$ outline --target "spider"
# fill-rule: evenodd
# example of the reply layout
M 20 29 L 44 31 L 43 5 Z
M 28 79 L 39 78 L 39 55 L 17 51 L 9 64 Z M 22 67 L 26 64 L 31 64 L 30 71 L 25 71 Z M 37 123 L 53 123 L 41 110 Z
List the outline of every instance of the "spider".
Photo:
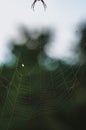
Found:
M 31 7 L 32 7 L 34 11 L 35 2 L 36 4 L 37 1 L 41 1 L 43 4 L 45 10 L 47 7 L 47 6 L 44 1 L 45 0 L 34 0 L 34 1 Z

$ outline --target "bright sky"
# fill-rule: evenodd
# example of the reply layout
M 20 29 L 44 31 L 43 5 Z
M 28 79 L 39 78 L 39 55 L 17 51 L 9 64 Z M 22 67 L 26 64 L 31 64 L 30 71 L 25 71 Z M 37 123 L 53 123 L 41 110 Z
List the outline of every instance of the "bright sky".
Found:
M 35 7 L 35 11 L 34 12 L 31 8 L 31 4 L 33 3 L 33 0 L 0 0 L 0 62 L 1 64 L 5 62 L 3 61 L 7 61 L 7 57 L 8 55 L 8 60 L 12 59 L 11 53 L 9 49 L 9 47 L 7 47 L 7 41 L 8 41 L 13 38 L 17 39 L 18 37 L 18 25 L 23 24 L 27 26 L 29 28 L 39 28 L 37 29 L 50 26 L 48 27 L 53 27 L 55 30 L 55 36 L 51 44 L 51 46 L 52 47 L 48 48 L 47 54 L 52 57 L 59 59 L 64 59 L 69 60 L 70 64 L 72 59 L 74 59 L 75 62 L 76 58 L 78 61 L 78 56 L 74 54 L 73 47 L 75 48 L 76 44 L 74 43 L 76 42 L 74 34 L 75 28 L 82 20 L 82 19 L 85 20 L 86 16 L 86 0 L 44 0 L 47 5 L 47 9 L 48 10 L 44 11 L 42 3 L 40 1 L 36 3 Z M 74 42 L 71 44 L 72 40 Z M 72 47 L 72 52 L 71 50 Z

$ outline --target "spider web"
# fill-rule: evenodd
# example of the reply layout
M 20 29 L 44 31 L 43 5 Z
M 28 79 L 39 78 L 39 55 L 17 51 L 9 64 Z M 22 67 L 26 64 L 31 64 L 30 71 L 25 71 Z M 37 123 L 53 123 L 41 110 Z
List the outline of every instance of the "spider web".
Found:
M 78 102 L 79 102 L 82 103 L 83 99 L 83 94 L 85 90 L 85 88 L 83 88 L 83 92 L 81 95 L 82 97 L 81 102 L 79 101 L 80 99 L 78 95 L 78 92 L 80 95 L 80 92 L 82 85 L 83 78 L 85 74 L 85 67 L 81 67 L 81 64 L 77 67 L 65 65 L 64 63 L 58 63 L 60 64 L 58 68 L 54 71 L 49 71 L 39 66 L 37 59 L 38 59 L 38 54 L 41 53 L 40 48 L 42 48 L 42 42 L 41 43 L 39 49 L 37 48 L 33 50 L 28 50 L 28 49 L 25 45 L 19 46 L 14 50 L 16 50 L 15 52 L 17 56 L 17 60 L 15 65 L 13 68 L 9 68 L 3 67 L 0 70 L 0 87 L 1 91 L 0 94 L 1 98 L 0 113 L 0 128 L 3 130 L 27 129 L 25 130 L 29 129 L 33 130 L 37 127 L 39 129 L 45 126 L 46 126 L 44 122 L 44 126 L 39 124 L 40 125 L 36 126 L 34 125 L 41 120 L 43 118 L 42 124 L 43 123 L 44 119 L 46 123 L 47 122 L 49 128 L 53 129 L 54 125 L 56 129 L 58 128 L 58 124 L 56 125 L 53 118 L 54 118 L 55 114 L 56 114 L 60 112 L 64 113 L 63 112 L 67 115 L 70 114 L 73 109 L 77 106 Z M 38 41 L 44 41 L 43 37 Z M 36 118 L 40 116 L 40 119 Z M 85 96 L 84 101 L 86 98 Z M 21 65 L 23 64 L 24 66 Z M 36 119 L 35 121 L 33 120 Z M 30 123 L 33 122 L 32 124 Z

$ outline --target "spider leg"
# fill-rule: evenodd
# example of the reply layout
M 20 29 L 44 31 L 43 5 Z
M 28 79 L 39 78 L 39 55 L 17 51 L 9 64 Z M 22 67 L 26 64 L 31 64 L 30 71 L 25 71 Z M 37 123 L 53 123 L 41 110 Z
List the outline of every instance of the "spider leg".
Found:
M 47 6 L 43 0 L 41 0 L 43 4 L 45 11 L 47 7 Z
M 34 11 L 35 4 L 37 0 L 35 0 L 31 6 L 31 9 L 32 7 Z

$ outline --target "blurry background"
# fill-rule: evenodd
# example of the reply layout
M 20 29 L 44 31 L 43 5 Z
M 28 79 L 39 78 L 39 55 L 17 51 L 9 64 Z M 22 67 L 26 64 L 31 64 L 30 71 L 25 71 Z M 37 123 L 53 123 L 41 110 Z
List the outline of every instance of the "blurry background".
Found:
M 54 20 L 53 18 L 56 18 L 58 10 L 65 4 L 61 1 L 59 8 L 56 8 L 56 1 L 48 3 L 50 1 L 47 1 L 48 7 L 49 7 L 45 13 L 41 7 L 39 3 L 36 7 L 36 12 L 33 12 L 28 6 L 32 4 L 30 3 L 27 5 L 28 1 L 18 1 L 18 4 L 14 1 L 10 0 L 7 1 L 3 0 L 0 10 L 0 17 L 4 16 L 2 20 L 2 17 L 0 23 L 0 83 L 0 129 L 3 130 L 38 130 L 80 130 L 86 127 L 85 123 L 86 119 L 86 24 L 85 20 L 75 28 L 75 25 L 70 27 L 76 30 L 74 32 L 74 37 L 70 36 L 72 35 L 71 31 L 65 30 L 65 27 L 69 27 L 69 23 L 71 25 L 72 20 L 77 21 L 76 14 L 67 19 L 68 10 L 66 10 L 66 14 L 63 15 L 67 18 L 62 18 L 57 22 L 58 16 L 55 20 L 55 24 L 53 24 Z M 51 44 L 55 38 L 55 44 L 59 37 L 59 29 L 61 29 L 61 33 L 63 37 L 60 37 L 60 42 L 53 46 Z M 74 42 L 70 41 L 67 47 L 65 44 L 66 40 L 68 40 L 64 38 L 74 38 Z M 59 17 L 64 12 L 64 8 L 61 8 L 61 11 Z M 77 11 L 79 16 L 79 12 L 80 2 Z M 67 1 L 65 7 L 69 7 L 67 4 L 68 0 Z M 62 19 L 66 21 L 61 22 Z M 54 36 L 56 30 L 56 37 Z M 16 26 L 13 26 L 15 22 Z M 2 11 L 4 13 L 2 16 Z M 74 3 L 77 5 L 77 2 Z M 54 12 L 51 11 L 54 10 Z
M 24 43 L 17 45 L 13 39 L 10 44 L 12 45 L 11 50 L 15 58 L 14 59 L 12 63 L 12 61 L 5 64 L 0 67 L 0 129 L 3 130 L 36 130 L 34 129 L 43 130 L 73 130 L 85 128 L 86 100 L 86 66 L 85 62 L 82 64 L 73 65 L 69 65 L 64 62 L 56 60 L 57 59 L 52 59 L 45 54 L 44 50 L 45 46 L 49 41 L 51 37 L 51 32 L 53 32 L 48 29 L 45 30 L 47 31 L 40 31 L 40 33 L 37 38 L 34 38 L 39 30 L 33 30 L 32 32 L 28 30 L 24 27 L 21 27 L 21 32 L 22 36 L 26 39 Z M 81 33 L 81 39 L 79 45 L 81 51 L 83 55 L 83 59 L 85 59 L 86 55 L 86 48 L 85 44 L 86 40 L 86 26 L 84 26 L 84 28 L 80 31 Z

